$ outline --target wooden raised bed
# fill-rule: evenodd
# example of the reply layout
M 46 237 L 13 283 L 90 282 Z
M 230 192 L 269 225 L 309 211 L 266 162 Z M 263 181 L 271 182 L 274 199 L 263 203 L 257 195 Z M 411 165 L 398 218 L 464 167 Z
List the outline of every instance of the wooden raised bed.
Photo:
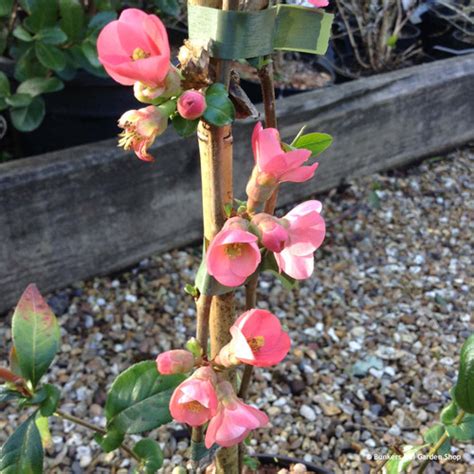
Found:
M 84 278 L 121 269 L 153 253 L 197 241 L 201 235 L 200 185 L 197 145 L 194 139 L 183 141 L 170 132 L 160 139 L 153 151 L 158 160 L 153 164 L 143 163 L 117 148 L 115 139 L 16 161 L 0 165 L 0 313 L 13 305 L 28 282 L 36 282 L 42 291 L 52 290 Z M 279 102 L 279 124 L 284 138 L 293 137 L 306 122 L 309 131 L 328 132 L 334 136 L 334 146 L 322 156 L 316 179 L 304 184 L 283 186 L 280 203 L 287 203 L 336 186 L 347 179 L 402 165 L 414 160 L 446 151 L 474 139 L 474 55 L 427 64 L 359 80 L 323 90 L 297 95 Z M 236 196 L 243 197 L 244 186 L 253 161 L 250 143 L 252 123 L 246 122 L 235 126 L 235 172 Z

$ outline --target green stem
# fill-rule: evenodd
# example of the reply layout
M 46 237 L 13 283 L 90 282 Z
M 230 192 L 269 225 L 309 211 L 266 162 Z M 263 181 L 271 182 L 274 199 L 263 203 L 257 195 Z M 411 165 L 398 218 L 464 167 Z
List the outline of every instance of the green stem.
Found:
M 69 414 L 60 410 L 56 410 L 55 415 L 59 417 L 86 428 L 102 435 L 106 435 L 106 430 L 82 419 Z M 120 447 L 123 451 L 138 462 L 140 463 L 141 459 L 127 446 L 121 443 Z
M 418 474 L 422 474 L 424 472 L 431 461 L 431 458 L 436 455 L 439 450 L 448 438 L 449 434 L 446 430 L 438 441 L 430 450 L 427 457 L 420 466 L 419 471 L 418 469 Z M 453 426 L 458 426 L 461 422 L 465 414 L 465 413 L 462 409 L 453 422 Z

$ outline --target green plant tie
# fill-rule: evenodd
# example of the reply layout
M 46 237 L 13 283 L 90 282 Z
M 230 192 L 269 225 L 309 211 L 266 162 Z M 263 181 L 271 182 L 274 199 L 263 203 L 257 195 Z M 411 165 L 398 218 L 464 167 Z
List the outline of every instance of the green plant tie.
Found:
M 195 5 L 188 7 L 188 17 L 189 39 L 209 43 L 209 51 L 211 56 L 222 59 L 241 59 L 252 58 L 271 54 L 274 50 L 295 51 L 316 54 L 324 54 L 327 50 L 331 27 L 334 15 L 316 9 L 292 5 L 279 5 L 260 11 L 227 11 Z

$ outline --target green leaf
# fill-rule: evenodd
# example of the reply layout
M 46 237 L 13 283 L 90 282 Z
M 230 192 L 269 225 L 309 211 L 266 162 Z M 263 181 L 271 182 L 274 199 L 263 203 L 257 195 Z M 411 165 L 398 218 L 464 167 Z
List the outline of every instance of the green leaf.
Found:
M 192 120 L 187 120 L 181 117 L 181 116 L 177 114 L 172 118 L 172 123 L 176 131 L 179 135 L 183 137 L 187 137 L 195 133 L 200 119 Z
M 0 3 L 0 17 L 3 16 L 8 16 L 11 14 L 13 6 L 13 1 L 15 0 L 1 0 Z
M 311 157 L 317 156 L 325 150 L 332 144 L 333 140 L 332 136 L 328 134 L 324 133 L 310 133 L 299 136 L 291 145 L 293 148 L 310 150 L 312 153 Z
M 35 386 L 51 364 L 59 347 L 60 341 L 60 330 L 55 316 L 43 298 L 34 284 L 30 284 L 23 293 L 15 309 L 12 322 L 12 334 L 19 364 L 23 376 Z
M 81 46 L 82 51 L 84 56 L 91 65 L 95 68 L 102 66 L 98 59 L 98 55 L 95 40 L 89 38 L 83 42 Z
M 33 98 L 31 95 L 23 93 L 17 93 L 5 98 L 5 100 L 7 104 L 13 107 L 26 107 L 31 104 Z
M 40 62 L 44 67 L 52 69 L 56 71 L 63 69 L 66 65 L 66 58 L 63 52 L 55 46 L 42 43 L 38 41 L 35 44 L 35 52 L 37 57 Z
M 448 425 L 453 423 L 454 419 L 457 417 L 458 413 L 458 408 L 455 402 L 453 400 L 451 403 L 444 408 L 443 409 L 440 415 L 440 420 L 444 425 Z
M 273 252 L 266 252 L 263 258 L 261 265 L 260 271 L 269 271 L 275 275 L 281 282 L 285 289 L 290 290 L 298 286 L 298 281 L 283 272 L 280 272 Z
M 29 17 L 25 19 L 24 24 L 29 30 L 36 33 L 45 28 L 55 26 L 57 18 L 57 2 L 49 0 L 35 0 L 29 3 L 31 7 L 30 10 L 31 12 Z
M 59 389 L 55 385 L 47 384 L 42 387 L 46 394 L 46 398 L 40 405 L 40 411 L 41 415 L 47 417 L 52 415 L 57 409 L 61 394 Z
M 455 426 L 456 425 L 449 425 L 445 428 L 448 432 L 449 436 L 459 441 L 470 441 L 474 440 L 474 415 L 465 415 L 460 424 Z
M 43 99 L 40 97 L 35 97 L 27 107 L 12 108 L 10 111 L 10 117 L 15 128 L 22 132 L 29 132 L 39 127 L 45 115 L 45 107 Z
M 79 39 L 81 35 L 85 20 L 84 10 L 79 0 L 59 0 L 59 6 L 61 19 L 60 24 L 62 29 L 67 35 L 70 40 L 75 41 Z
M 40 434 L 35 423 L 36 413 L 26 420 L 10 437 L 0 451 L 0 474 L 41 474 L 43 471 L 43 449 Z
M 386 43 L 388 47 L 392 48 L 396 47 L 397 41 L 398 41 L 398 37 L 395 33 L 388 38 Z
M 102 11 L 93 16 L 89 22 L 88 29 L 93 31 L 97 31 L 101 30 L 104 26 L 117 18 L 117 13 L 112 11 Z
M 55 45 L 59 45 L 67 41 L 67 36 L 65 32 L 58 26 L 53 26 L 55 27 L 50 27 L 40 30 L 34 39 L 41 40 L 45 44 Z
M 124 440 L 125 434 L 114 430 L 108 430 L 106 434 L 102 435 L 97 433 L 94 437 L 94 439 L 105 452 L 110 452 L 120 447 L 120 446 Z
M 41 440 L 43 448 L 47 449 L 53 445 L 52 437 L 51 432 L 49 426 L 49 421 L 48 417 L 37 415 L 35 422 L 40 435 Z
M 155 0 L 155 4 L 159 10 L 160 11 L 167 15 L 174 17 L 178 17 L 181 11 L 180 3 L 176 0 Z
M 260 463 L 258 459 L 254 457 L 247 455 L 245 455 L 242 463 L 250 468 L 250 470 L 257 471 L 260 465 Z
M 141 460 L 139 471 L 144 474 L 155 474 L 157 470 L 161 468 L 164 458 L 163 453 L 157 441 L 150 439 L 142 439 L 134 446 L 133 451 Z
M 19 392 L 15 391 L 3 386 L 0 386 L 0 403 L 6 402 L 12 400 L 17 399 L 21 397 L 21 395 Z
M 17 90 L 17 93 L 28 94 L 33 97 L 40 95 L 44 93 L 50 93 L 59 91 L 64 88 L 64 83 L 58 79 L 54 77 L 48 78 L 32 78 L 27 80 L 20 84 Z
M 28 49 L 24 50 L 18 58 L 16 63 L 14 77 L 19 81 L 23 81 L 29 78 L 46 76 L 49 70 L 43 66 L 38 60 L 36 56 L 35 49 L 32 45 Z
M 404 473 L 416 457 L 416 453 L 425 447 L 425 445 L 414 446 L 410 445 L 402 446 L 403 455 L 402 456 L 391 454 L 390 458 L 384 467 L 384 472 L 387 474 L 395 474 Z
M 220 83 L 214 83 L 206 90 L 206 100 L 207 106 L 203 116 L 204 119 L 211 124 L 218 126 L 223 126 L 232 123 L 235 117 L 235 110 L 233 104 L 229 98 L 227 91 L 224 85 Z
M 9 95 L 10 95 L 10 85 L 9 80 L 5 73 L 4 73 L 0 71 L 0 97 L 5 97 Z
M 460 361 L 460 365 L 458 377 L 453 393 L 456 402 L 459 407 L 468 413 L 474 413 L 474 334 L 472 334 L 465 342 L 461 350 Z
M 34 38 L 33 37 L 22 25 L 18 25 L 13 31 L 13 36 L 20 40 L 27 42 L 31 42 Z
M 442 424 L 437 423 L 429 429 L 424 433 L 424 441 L 432 446 L 434 446 L 445 433 L 445 428 Z M 449 454 L 451 449 L 451 443 L 449 438 L 447 438 L 438 451 L 438 454 L 441 455 Z
M 197 289 L 194 285 L 188 284 L 186 284 L 184 288 L 184 291 L 188 294 L 194 297 L 196 297 L 200 294 L 199 293 Z
M 106 402 L 105 411 L 107 422 L 107 430 L 113 430 L 123 433 L 139 433 L 151 430 L 171 421 L 171 416 L 169 412 L 169 401 L 175 387 L 185 379 L 185 375 L 159 375 L 154 361 L 144 361 L 132 366 L 117 377 L 110 388 Z

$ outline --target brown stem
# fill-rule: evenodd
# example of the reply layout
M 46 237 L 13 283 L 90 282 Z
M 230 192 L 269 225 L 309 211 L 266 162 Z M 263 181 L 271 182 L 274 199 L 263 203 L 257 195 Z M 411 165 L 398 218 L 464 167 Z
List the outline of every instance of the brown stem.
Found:
M 56 410 L 55 415 L 76 424 L 84 427 L 99 434 L 104 435 L 106 434 L 106 430 L 82 419 L 69 414 L 60 410 Z M 121 443 L 120 447 L 123 451 L 138 462 L 141 462 L 141 459 L 127 446 Z

